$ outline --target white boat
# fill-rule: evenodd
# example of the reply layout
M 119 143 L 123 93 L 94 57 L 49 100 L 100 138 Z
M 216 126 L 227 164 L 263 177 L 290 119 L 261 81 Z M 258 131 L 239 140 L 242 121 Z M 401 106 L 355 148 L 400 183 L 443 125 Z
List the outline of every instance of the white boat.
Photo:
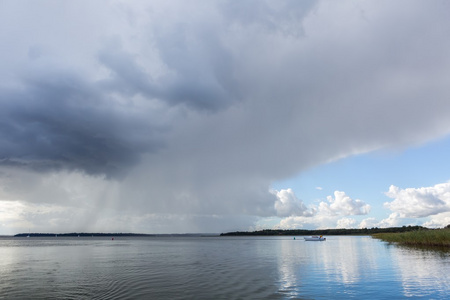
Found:
M 312 236 L 310 237 L 305 237 L 304 240 L 307 241 L 324 241 L 327 239 L 322 236 Z

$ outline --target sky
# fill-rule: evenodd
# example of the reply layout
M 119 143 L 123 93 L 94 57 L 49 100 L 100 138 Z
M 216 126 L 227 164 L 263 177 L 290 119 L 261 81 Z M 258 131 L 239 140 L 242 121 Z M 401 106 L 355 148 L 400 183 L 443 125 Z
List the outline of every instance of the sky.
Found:
M 8 235 L 23 232 L 74 232 L 215 233 L 273 228 L 362 228 L 419 225 L 435 228 L 450 224 L 450 41 L 450 3 L 446 1 L 158 1 L 22 1 L 0 0 L 0 234 Z

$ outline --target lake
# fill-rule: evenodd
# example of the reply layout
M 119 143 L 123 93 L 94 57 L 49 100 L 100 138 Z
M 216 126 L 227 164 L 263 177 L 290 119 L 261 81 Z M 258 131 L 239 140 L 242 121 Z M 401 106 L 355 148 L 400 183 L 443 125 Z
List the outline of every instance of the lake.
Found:
M 399 247 L 369 237 L 353 236 L 328 236 L 325 242 L 305 242 L 301 237 L 250 237 L 117 237 L 113 240 L 107 237 L 78 237 L 20 238 L 6 237 L 0 238 L 0 298 L 5 299 L 351 299 L 394 299 L 409 298 L 444 299 L 450 296 L 450 252 L 424 250 Z

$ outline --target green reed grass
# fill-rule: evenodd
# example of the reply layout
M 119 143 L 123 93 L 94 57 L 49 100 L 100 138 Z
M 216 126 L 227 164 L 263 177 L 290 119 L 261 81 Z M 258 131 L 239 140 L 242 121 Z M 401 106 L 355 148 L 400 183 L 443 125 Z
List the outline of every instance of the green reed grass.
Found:
M 397 243 L 403 245 L 419 246 L 436 247 L 450 247 L 450 228 L 444 228 L 446 229 L 425 230 L 421 230 L 408 232 L 396 233 L 382 233 L 374 234 L 373 236 L 388 242 Z

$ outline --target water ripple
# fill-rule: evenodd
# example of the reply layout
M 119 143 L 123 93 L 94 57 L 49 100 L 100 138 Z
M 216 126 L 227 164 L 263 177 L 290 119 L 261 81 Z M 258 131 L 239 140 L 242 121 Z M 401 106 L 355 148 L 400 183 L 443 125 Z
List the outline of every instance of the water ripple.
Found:
M 0 240 L 0 298 L 11 299 L 227 299 L 304 299 L 327 298 L 339 299 L 356 298 L 398 298 L 417 297 L 442 298 L 450 292 L 449 279 L 441 275 L 450 272 L 450 264 L 447 257 L 408 251 L 392 247 L 386 248 L 381 242 L 359 237 L 328 238 L 326 243 L 311 243 L 275 238 L 268 239 L 260 238 L 231 239 L 225 238 L 159 238 L 112 240 L 92 239 L 24 240 L 6 239 Z

